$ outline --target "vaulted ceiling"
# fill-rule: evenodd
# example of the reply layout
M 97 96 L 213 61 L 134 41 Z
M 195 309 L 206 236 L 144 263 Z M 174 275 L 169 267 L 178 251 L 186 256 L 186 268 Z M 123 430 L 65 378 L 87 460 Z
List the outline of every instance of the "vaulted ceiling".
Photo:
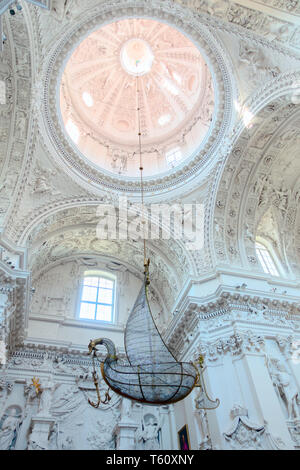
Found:
M 208 87 L 208 81 L 200 78 L 209 70 L 215 95 L 212 122 L 207 135 L 194 153 L 176 167 L 158 175 L 154 173 L 145 179 L 145 202 L 194 203 L 203 204 L 205 209 L 203 228 L 204 247 L 200 250 L 188 251 L 185 240 L 150 241 L 149 248 L 153 259 L 152 273 L 157 290 L 164 285 L 166 303 L 171 305 L 187 278 L 207 273 L 219 265 L 233 265 L 260 272 L 254 249 L 254 236 L 269 234 L 290 276 L 299 276 L 297 265 L 300 255 L 299 182 L 300 172 L 299 161 L 300 7 L 297 1 L 264 0 L 260 1 L 230 0 L 134 1 L 105 2 L 69 0 L 65 2 L 53 0 L 47 10 L 23 2 L 23 10 L 12 17 L 7 11 L 2 17 L 3 29 L 7 39 L 3 46 L 0 79 L 5 85 L 5 99 L 0 104 L 0 151 L 1 158 L 0 213 L 2 236 L 13 245 L 28 249 L 28 267 L 35 276 L 49 265 L 72 256 L 108 256 L 138 266 L 142 258 L 140 243 L 95 240 L 96 221 L 95 208 L 101 203 L 109 203 L 117 207 L 119 194 L 126 195 L 131 203 L 139 200 L 140 184 L 138 180 L 112 168 L 108 171 L 85 158 L 68 137 L 60 113 L 59 89 L 65 67 L 78 45 L 91 34 L 108 24 L 134 17 L 145 21 L 159 21 L 189 39 L 201 57 L 196 79 L 191 79 L 188 60 L 185 66 L 166 49 L 162 58 L 172 61 L 173 73 L 179 73 L 179 62 L 187 87 L 197 83 Z M 131 137 L 127 131 L 119 100 L 118 121 L 107 120 L 106 132 L 121 145 Z M 168 136 L 179 129 L 177 95 L 170 93 L 171 97 L 166 102 L 169 110 L 162 113 L 174 115 L 174 128 L 170 128 Z M 154 96 L 147 105 L 148 116 L 145 120 L 145 129 L 151 122 L 163 141 L 162 128 L 153 117 L 158 110 Z M 205 89 L 198 92 L 189 104 L 191 110 L 201 111 L 200 95 L 205 98 Z M 68 84 L 76 94 L 78 85 L 71 70 Z M 128 93 L 132 85 L 126 86 L 124 77 L 122 89 Z M 161 91 L 161 83 L 156 79 L 157 88 L 154 95 Z M 161 75 L 172 73 L 166 69 Z

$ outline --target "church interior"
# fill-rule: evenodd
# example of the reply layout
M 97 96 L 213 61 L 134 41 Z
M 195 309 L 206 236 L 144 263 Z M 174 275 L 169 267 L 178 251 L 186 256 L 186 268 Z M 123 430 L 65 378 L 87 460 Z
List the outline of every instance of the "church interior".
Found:
M 0 0 L 0 450 L 300 450 L 300 0 Z

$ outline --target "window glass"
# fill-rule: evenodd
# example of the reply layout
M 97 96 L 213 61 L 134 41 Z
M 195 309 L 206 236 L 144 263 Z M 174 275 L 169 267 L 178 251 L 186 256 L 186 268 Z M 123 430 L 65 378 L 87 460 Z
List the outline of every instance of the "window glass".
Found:
M 166 153 L 166 159 L 168 166 L 172 167 L 176 165 L 176 163 L 180 161 L 182 158 L 181 148 L 177 147 L 167 152 Z
M 260 262 L 265 272 L 272 275 L 279 276 L 279 273 L 274 262 L 274 261 L 269 252 L 265 246 L 257 242 L 256 242 L 255 246 L 257 255 Z
M 115 281 L 104 277 L 94 275 L 96 276 L 85 276 L 83 280 L 80 303 L 79 317 L 83 319 L 96 320 L 110 322 L 113 320 L 114 302 Z

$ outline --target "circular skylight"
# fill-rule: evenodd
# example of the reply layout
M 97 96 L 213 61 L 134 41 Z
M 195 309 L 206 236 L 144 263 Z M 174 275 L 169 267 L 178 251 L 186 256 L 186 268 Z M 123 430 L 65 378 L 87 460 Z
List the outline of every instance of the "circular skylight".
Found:
M 137 38 L 132 38 L 124 44 L 121 50 L 120 56 L 122 65 L 125 71 L 130 74 L 137 76 L 150 72 L 152 66 L 153 58 L 154 58 L 150 46 L 145 41 Z

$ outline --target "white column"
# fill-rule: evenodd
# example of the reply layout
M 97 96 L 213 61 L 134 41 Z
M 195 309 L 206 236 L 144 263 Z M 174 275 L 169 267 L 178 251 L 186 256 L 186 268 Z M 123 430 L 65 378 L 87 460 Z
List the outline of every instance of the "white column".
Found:
M 137 425 L 133 423 L 119 423 L 116 428 L 117 442 L 117 449 L 120 450 L 131 450 L 135 449 L 135 434 L 137 427 Z
M 131 417 L 132 413 L 132 403 L 130 399 L 122 398 L 121 416 L 121 420 L 115 428 L 115 432 L 117 437 L 117 450 L 131 450 L 135 449 L 135 434 L 138 426 Z
M 49 449 L 49 436 L 55 422 L 55 418 L 47 417 L 37 416 L 32 418 L 31 425 L 32 431 L 29 437 L 28 446 L 28 450 L 45 450 Z

